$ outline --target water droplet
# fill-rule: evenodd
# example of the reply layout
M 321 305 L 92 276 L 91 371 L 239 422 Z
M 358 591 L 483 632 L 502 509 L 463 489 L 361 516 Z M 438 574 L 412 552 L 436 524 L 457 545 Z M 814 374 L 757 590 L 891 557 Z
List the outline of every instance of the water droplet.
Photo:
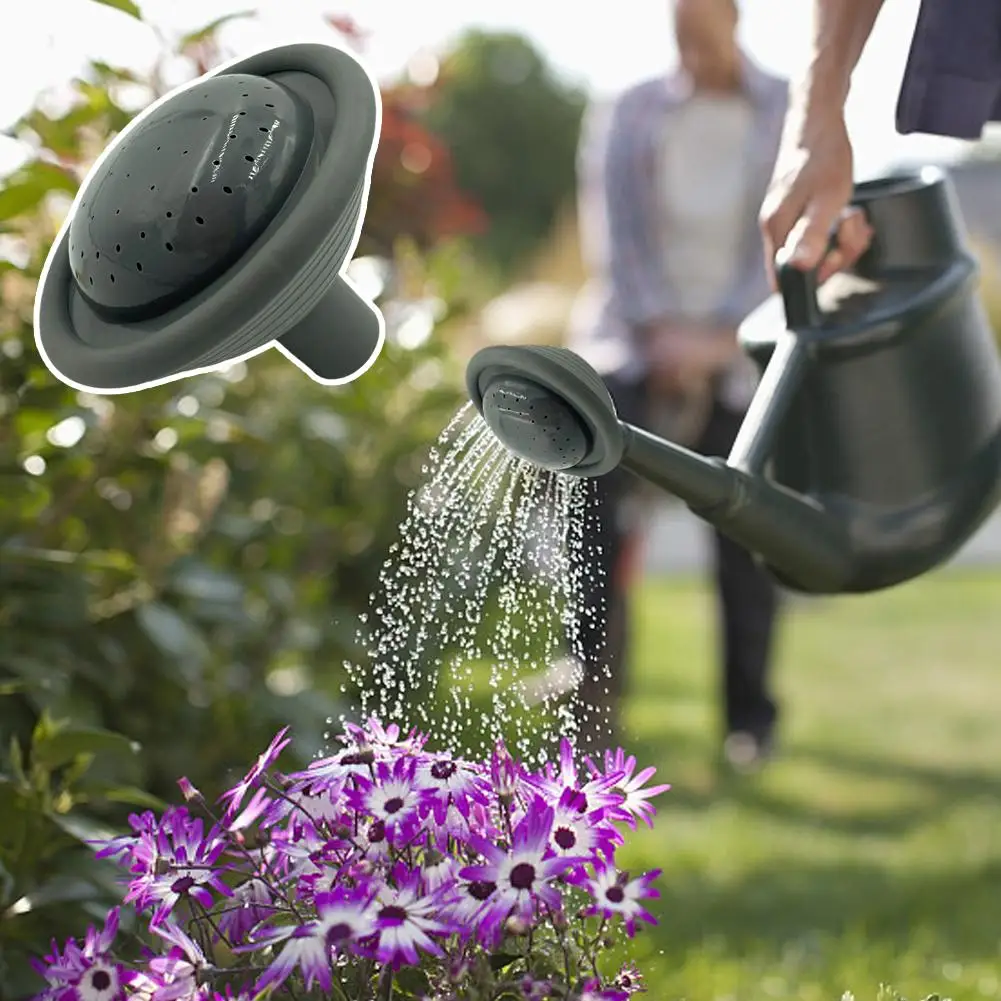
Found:
M 411 493 L 397 543 L 392 547 L 366 614 L 359 616 L 358 646 L 366 652 L 366 663 L 345 665 L 358 695 L 354 715 L 370 715 L 430 734 L 434 745 L 464 756 L 486 757 L 499 737 L 526 762 L 551 760 L 562 735 L 574 739 L 579 719 L 597 733 L 608 728 L 599 708 L 574 705 L 584 657 L 580 624 L 604 611 L 585 605 L 595 564 L 585 530 L 597 499 L 590 479 L 544 471 L 508 453 L 469 404 L 449 424 L 428 456 L 422 485 Z

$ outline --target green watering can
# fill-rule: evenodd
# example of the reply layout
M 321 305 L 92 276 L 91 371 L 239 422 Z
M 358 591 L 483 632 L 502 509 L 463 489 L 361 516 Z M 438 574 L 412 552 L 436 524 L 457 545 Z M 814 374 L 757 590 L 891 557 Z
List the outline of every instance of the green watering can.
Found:
M 875 234 L 871 247 L 852 271 L 836 276 L 818 290 L 815 276 L 784 265 L 778 269 L 779 291 L 746 319 L 738 337 L 763 374 L 729 458 L 707 458 L 619 420 L 608 392 L 598 374 L 578 356 L 562 348 L 494 346 L 478 351 L 467 367 L 467 386 L 474 404 L 500 441 L 515 454 L 544 468 L 582 476 L 600 476 L 620 466 L 680 497 L 692 511 L 756 554 L 783 586 L 806 593 L 862 593 L 890 587 L 929 571 L 952 557 L 1001 500 L 1001 366 L 995 339 L 977 291 L 978 269 L 967 242 L 952 184 L 941 170 L 926 168 L 917 173 L 858 184 L 852 202 L 864 210 Z

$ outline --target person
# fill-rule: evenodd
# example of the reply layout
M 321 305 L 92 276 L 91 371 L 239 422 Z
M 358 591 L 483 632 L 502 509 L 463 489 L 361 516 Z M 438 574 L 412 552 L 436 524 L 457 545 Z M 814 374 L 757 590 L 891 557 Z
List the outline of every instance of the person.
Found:
M 609 106 L 589 109 L 581 142 L 579 187 L 582 245 L 593 275 L 573 313 L 567 344 L 601 373 L 623 420 L 656 429 L 709 455 L 727 456 L 756 385 L 757 371 L 736 343 L 736 327 L 744 316 L 770 293 L 756 219 L 778 149 L 788 92 L 787 82 L 764 71 L 743 52 L 737 40 L 738 9 L 734 0 L 676 0 L 672 3 L 679 58 L 677 70 L 628 89 Z M 763 761 L 770 751 L 778 712 L 768 681 L 778 607 L 777 589 L 750 554 L 717 532 L 714 536 L 714 570 L 722 628 L 724 755 L 733 766 L 750 769 Z M 585 620 L 577 646 L 586 656 L 577 701 L 601 709 L 617 727 L 628 648 L 629 568 L 635 555 L 637 479 L 617 470 L 594 481 L 599 497 L 586 539 L 599 558 L 585 601 L 588 607 L 604 606 L 605 615 Z
M 767 264 L 774 282 L 774 262 L 779 254 L 803 271 L 816 269 L 819 283 L 854 264 L 870 245 L 872 233 L 860 211 L 849 207 L 853 186 L 853 152 L 845 120 L 845 108 L 852 74 L 876 24 L 884 0 L 813 0 L 814 30 L 806 73 L 793 87 L 775 172 L 759 214 Z M 919 132 L 960 139 L 977 140 L 988 122 L 1001 120 L 1001 0 L 922 0 L 898 97 L 895 127 L 900 134 Z

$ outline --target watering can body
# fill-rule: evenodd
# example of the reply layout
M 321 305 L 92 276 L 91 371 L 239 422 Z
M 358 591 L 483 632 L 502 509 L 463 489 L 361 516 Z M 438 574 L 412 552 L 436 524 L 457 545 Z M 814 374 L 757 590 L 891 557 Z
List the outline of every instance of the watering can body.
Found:
M 1001 500 L 1001 373 L 996 340 L 978 294 L 978 267 L 968 248 L 951 184 L 942 172 L 929 171 L 857 185 L 853 202 L 864 210 L 874 231 L 873 244 L 851 273 L 837 275 L 818 291 L 811 275 L 785 268 L 779 270 L 780 291 L 746 319 L 740 330 L 740 343 L 763 370 L 762 381 L 727 463 L 753 477 L 762 476 L 819 506 L 842 529 L 848 568 L 833 590 L 862 592 L 887 587 L 915 577 L 944 562 L 964 543 Z M 811 591 L 810 581 L 784 580 L 788 585 Z
M 621 466 L 675 494 L 700 516 L 758 556 L 782 585 L 806 593 L 862 593 L 900 584 L 942 564 L 962 546 L 1001 500 L 1001 365 L 995 338 L 978 293 L 978 267 L 969 247 L 951 183 L 943 172 L 927 168 L 916 173 L 858 184 L 852 201 L 865 212 L 874 233 L 871 247 L 853 269 L 817 287 L 814 274 L 778 267 L 779 290 L 740 326 L 740 343 L 761 369 L 761 380 L 729 458 L 706 458 L 620 420 L 598 374 L 572 352 L 550 347 L 487 347 L 467 367 L 467 385 L 475 405 L 502 443 L 526 460 L 574 475 L 595 477 Z

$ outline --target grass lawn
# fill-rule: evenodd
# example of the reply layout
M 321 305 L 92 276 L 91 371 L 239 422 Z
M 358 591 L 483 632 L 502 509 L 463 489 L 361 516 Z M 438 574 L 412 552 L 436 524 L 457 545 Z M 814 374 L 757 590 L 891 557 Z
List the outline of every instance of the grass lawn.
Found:
M 848 990 L 860 1001 L 875 1001 L 884 982 L 912 1001 L 934 992 L 956 1000 L 1001 998 L 1001 574 L 944 572 L 879 595 L 798 602 L 788 608 L 776 678 L 785 711 L 780 758 L 757 778 L 719 784 L 713 775 L 716 729 L 714 609 L 710 592 L 702 584 L 653 581 L 643 586 L 637 602 L 633 685 L 626 720 L 635 753 L 675 787 L 662 797 L 654 831 L 641 830 L 624 858 L 634 868 L 663 867 L 657 928 L 641 933 L 631 949 L 648 978 L 651 1001 L 763 1001 L 789 999 L 837 1001 Z

